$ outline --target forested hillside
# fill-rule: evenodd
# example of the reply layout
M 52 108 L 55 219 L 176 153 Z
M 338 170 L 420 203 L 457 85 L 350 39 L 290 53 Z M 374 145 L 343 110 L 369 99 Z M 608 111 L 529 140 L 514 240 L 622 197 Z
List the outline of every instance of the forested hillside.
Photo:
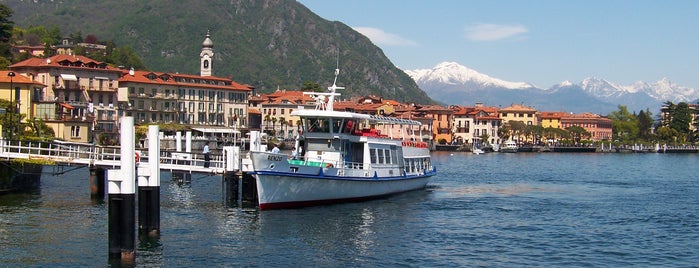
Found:
M 124 0 L 120 1 L 94 0 L 39 1 L 8 1 L 4 2 L 15 12 L 12 19 L 19 28 L 41 25 L 48 27 L 59 26 L 63 35 L 75 34 L 96 36 L 98 40 L 111 40 L 120 47 L 129 47 L 140 56 L 148 69 L 155 71 L 197 74 L 199 69 L 199 54 L 205 34 L 210 30 L 215 52 L 213 65 L 215 76 L 226 77 L 255 86 L 261 92 L 270 92 L 277 88 L 298 89 L 307 80 L 326 86 L 331 85 L 338 58 L 341 72 L 337 85 L 346 87 L 343 97 L 374 94 L 400 101 L 411 101 L 422 103 L 432 102 L 410 77 L 392 64 L 379 48 L 372 44 L 369 39 L 342 23 L 324 20 L 296 1 L 280 0 Z

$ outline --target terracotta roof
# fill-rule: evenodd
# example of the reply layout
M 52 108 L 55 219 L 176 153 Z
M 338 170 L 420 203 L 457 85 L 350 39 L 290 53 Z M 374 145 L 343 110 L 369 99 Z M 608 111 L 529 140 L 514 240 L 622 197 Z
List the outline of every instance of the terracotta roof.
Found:
M 80 69 L 98 69 L 102 71 L 108 71 L 121 72 L 120 69 L 112 67 L 105 63 L 94 60 L 83 56 L 69 55 L 62 55 L 56 55 L 45 59 L 43 58 L 31 58 L 11 65 L 10 68 L 31 67 L 46 67 Z
M 27 77 L 16 72 L 15 71 L 15 75 L 11 80 L 9 76 L 8 77 L 9 70 L 1 70 L 0 73 L 0 83 L 8 83 L 12 82 L 16 84 L 30 84 L 39 85 L 46 86 L 38 81 L 34 81 Z
M 512 104 L 514 105 L 500 109 L 500 111 L 515 112 L 521 111 L 524 112 L 536 112 L 536 109 L 532 108 L 533 107 L 526 106 L 519 104 Z
M 568 114 L 569 113 L 563 112 L 539 112 L 539 117 L 543 119 L 559 119 L 564 116 Z
M 164 85 L 181 86 L 188 86 L 201 88 L 224 89 L 229 89 L 243 91 L 249 91 L 253 90 L 249 86 L 243 85 L 229 79 L 212 76 L 204 76 L 180 74 L 161 73 L 157 72 L 143 71 L 135 71 L 132 76 L 128 70 L 122 70 L 122 75 L 119 79 L 119 83 L 126 83 L 130 82 L 139 83 Z M 191 82 L 192 78 L 196 81 L 211 81 L 228 83 L 230 85 L 225 85 Z M 182 82 L 181 79 L 185 79 L 185 82 Z M 163 79 L 167 77 L 167 81 Z M 151 75 L 153 79 L 149 78 Z

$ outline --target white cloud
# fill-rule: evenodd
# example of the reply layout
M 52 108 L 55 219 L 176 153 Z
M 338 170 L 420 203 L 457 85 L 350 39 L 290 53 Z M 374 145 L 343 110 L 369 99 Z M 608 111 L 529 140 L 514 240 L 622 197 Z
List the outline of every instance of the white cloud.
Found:
M 479 23 L 466 27 L 466 38 L 470 40 L 477 41 L 491 41 L 503 39 L 507 38 L 521 34 L 527 33 L 528 29 L 521 25 L 508 25 L 486 24 Z
M 413 41 L 399 36 L 394 34 L 388 33 L 382 30 L 377 28 L 367 27 L 353 27 L 353 29 L 368 37 L 373 43 L 377 45 L 400 46 L 415 46 L 418 44 Z

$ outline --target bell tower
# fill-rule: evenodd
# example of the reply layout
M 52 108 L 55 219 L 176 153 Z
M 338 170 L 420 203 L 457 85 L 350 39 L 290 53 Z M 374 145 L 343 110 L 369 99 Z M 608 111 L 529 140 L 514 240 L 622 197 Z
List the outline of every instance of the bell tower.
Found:
M 210 33 L 207 29 L 207 33 L 205 39 L 202 44 L 202 50 L 200 54 L 200 76 L 212 76 L 212 62 L 214 53 L 213 50 L 213 43 L 210 37 Z

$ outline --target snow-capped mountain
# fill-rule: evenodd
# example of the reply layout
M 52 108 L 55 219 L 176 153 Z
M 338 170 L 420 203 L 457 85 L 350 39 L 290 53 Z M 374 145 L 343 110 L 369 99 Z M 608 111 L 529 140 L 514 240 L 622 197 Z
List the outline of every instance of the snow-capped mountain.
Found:
M 430 69 L 404 70 L 410 76 L 420 85 L 470 85 L 482 87 L 499 87 L 511 89 L 518 89 L 535 88 L 530 84 L 522 82 L 510 82 L 491 77 L 454 62 L 443 62 Z
M 692 88 L 680 86 L 664 78 L 654 83 L 648 83 L 640 81 L 628 86 L 622 86 L 603 79 L 593 78 L 587 78 L 581 82 L 581 87 L 587 92 L 599 98 L 623 98 L 630 94 L 635 94 L 640 93 L 646 95 L 651 98 L 658 101 L 686 102 L 690 102 L 699 97 L 699 92 Z
M 656 114 L 664 101 L 671 101 L 675 103 L 684 102 L 692 103 L 699 98 L 699 91 L 672 83 L 666 78 L 654 83 L 648 83 L 640 81 L 628 86 L 621 85 L 599 78 L 587 78 L 577 84 L 569 81 L 564 81 L 545 90 L 524 82 L 510 82 L 485 75 L 454 62 L 443 62 L 431 69 L 406 70 L 405 72 L 415 80 L 418 85 L 432 98 L 446 104 L 469 105 L 479 102 L 492 106 L 508 106 L 514 103 L 521 103 L 532 106 L 540 110 L 580 112 L 590 112 L 606 114 L 617 109 L 617 105 L 626 105 L 630 111 L 637 111 L 649 109 Z

